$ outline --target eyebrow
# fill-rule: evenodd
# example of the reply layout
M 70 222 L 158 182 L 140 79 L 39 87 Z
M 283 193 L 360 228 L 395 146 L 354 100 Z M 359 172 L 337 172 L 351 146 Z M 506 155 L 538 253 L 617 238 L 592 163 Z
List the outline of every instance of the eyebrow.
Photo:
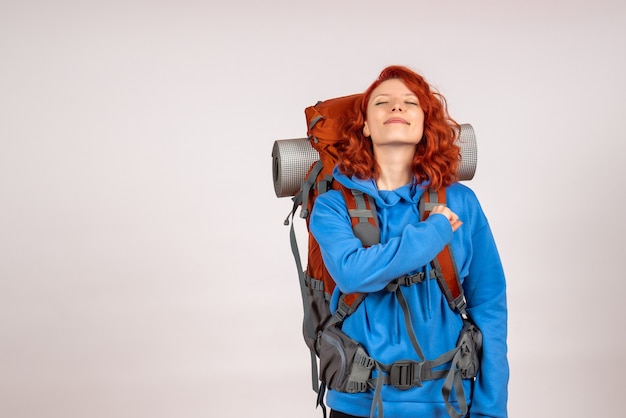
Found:
M 387 97 L 392 95 L 388 93 L 382 93 L 373 97 L 373 99 L 375 99 L 381 97 Z M 417 95 L 413 93 L 408 93 L 403 95 L 405 96 L 403 97 L 416 97 L 417 99 Z

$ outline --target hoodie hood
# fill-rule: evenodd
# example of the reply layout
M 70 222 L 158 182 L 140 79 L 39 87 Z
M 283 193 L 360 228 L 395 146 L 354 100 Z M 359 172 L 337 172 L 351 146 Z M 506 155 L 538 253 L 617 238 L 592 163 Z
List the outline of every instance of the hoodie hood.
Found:
M 401 200 L 417 204 L 423 192 L 423 190 L 415 180 L 412 182 L 391 191 L 382 191 L 377 188 L 376 181 L 372 178 L 364 180 L 358 178 L 354 176 L 349 177 L 344 174 L 335 166 L 333 173 L 334 179 L 349 189 L 355 189 L 361 191 L 375 199 L 377 207 L 382 208 L 388 208 L 394 206 Z

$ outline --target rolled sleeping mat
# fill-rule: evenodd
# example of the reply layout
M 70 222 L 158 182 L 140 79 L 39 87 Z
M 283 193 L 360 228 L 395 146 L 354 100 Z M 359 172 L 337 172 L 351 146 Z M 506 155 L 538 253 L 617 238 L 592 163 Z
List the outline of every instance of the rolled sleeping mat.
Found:
M 319 155 L 307 138 L 276 140 L 273 145 L 272 156 L 272 170 L 275 193 L 277 197 L 287 197 L 294 196 L 299 190 L 312 164 L 319 160 Z M 460 181 L 468 181 L 474 177 L 477 161 L 477 144 L 474 130 L 470 124 L 461 124 L 460 134 L 457 139 L 457 143 L 461 148 L 461 162 L 458 167 L 457 173 Z

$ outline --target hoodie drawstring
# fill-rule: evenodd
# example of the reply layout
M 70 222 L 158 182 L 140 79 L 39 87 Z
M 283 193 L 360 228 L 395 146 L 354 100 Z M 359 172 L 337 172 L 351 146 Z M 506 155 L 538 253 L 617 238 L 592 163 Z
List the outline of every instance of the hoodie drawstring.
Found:
M 426 285 L 426 299 L 427 297 L 426 304 L 427 310 L 426 315 L 429 320 L 432 319 L 432 303 L 431 284 L 431 280 L 426 279 L 424 284 Z M 431 266 L 427 265 L 425 271 L 426 269 L 426 278 L 429 278 L 431 273 L 430 271 L 430 267 Z

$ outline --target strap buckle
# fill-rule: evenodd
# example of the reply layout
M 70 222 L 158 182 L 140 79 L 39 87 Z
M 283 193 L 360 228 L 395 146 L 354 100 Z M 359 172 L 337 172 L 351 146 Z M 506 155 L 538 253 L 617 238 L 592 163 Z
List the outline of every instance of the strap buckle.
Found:
M 390 383 L 399 390 L 407 390 L 415 386 L 422 387 L 422 370 L 423 362 L 405 361 L 400 361 L 391 365 L 390 372 Z
M 414 285 L 420 283 L 424 281 L 425 276 L 424 272 L 415 272 L 417 273 L 403 275 L 389 282 L 385 289 L 390 292 L 395 292 L 399 286 L 409 286 Z
M 423 282 L 425 276 L 424 272 L 417 272 L 412 274 L 403 276 L 398 279 L 398 284 L 402 286 L 409 286 Z

